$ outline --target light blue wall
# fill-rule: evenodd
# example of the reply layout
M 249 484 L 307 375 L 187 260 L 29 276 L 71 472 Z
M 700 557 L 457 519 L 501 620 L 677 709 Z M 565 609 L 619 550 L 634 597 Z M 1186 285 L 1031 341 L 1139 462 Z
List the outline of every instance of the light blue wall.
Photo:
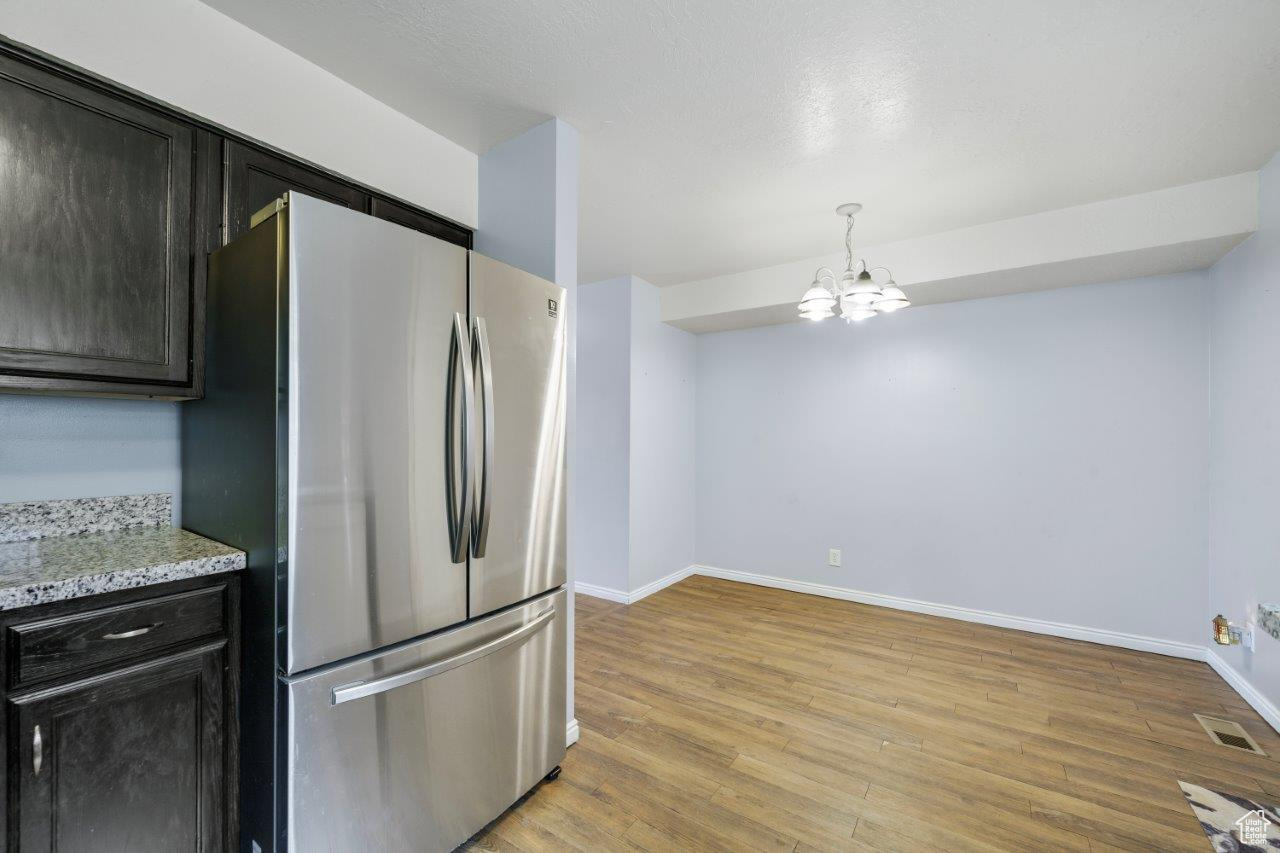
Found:
M 628 275 L 580 288 L 581 307 L 579 444 L 584 462 L 578 475 L 584 499 L 575 506 L 576 522 L 584 534 L 577 579 L 617 594 L 628 594 L 693 564 L 696 529 L 695 474 L 696 336 L 661 322 L 659 289 L 644 280 Z
M 577 285 L 578 136 L 574 129 L 559 119 L 552 119 L 499 144 L 480 156 L 478 225 L 473 246 L 478 252 L 571 289 Z
M 914 308 L 850 328 L 838 321 L 785 325 L 699 336 L 697 381 L 697 561 L 702 564 L 981 610 L 1203 645 L 1206 640 L 1208 403 L 1208 273 L 1198 272 Z M 843 549 L 843 568 L 827 567 L 827 548 Z
M 577 494 L 590 497 L 574 505 L 573 523 L 580 534 L 576 579 L 587 584 L 622 591 L 629 591 L 630 387 L 630 276 L 625 276 L 578 288 L 579 333 L 578 410 L 577 452 L 584 463 L 575 476 Z
M 1210 567 L 1213 608 L 1237 623 L 1253 619 L 1257 602 L 1280 602 L 1280 159 L 1279 155 L 1261 170 L 1259 230 L 1212 268 L 1211 469 L 1211 502 Z M 1213 647 L 1216 651 L 1275 706 L 1280 706 L 1280 642 L 1260 632 L 1254 654 L 1240 647 Z
M 661 322 L 659 288 L 641 279 L 631 277 L 630 450 L 630 553 L 629 590 L 633 591 L 687 567 L 694 562 L 696 526 L 695 479 L 696 336 Z
M 175 515 L 177 519 L 180 474 L 178 404 L 169 402 L 0 394 L 0 502 L 162 492 L 169 492 L 175 495 Z

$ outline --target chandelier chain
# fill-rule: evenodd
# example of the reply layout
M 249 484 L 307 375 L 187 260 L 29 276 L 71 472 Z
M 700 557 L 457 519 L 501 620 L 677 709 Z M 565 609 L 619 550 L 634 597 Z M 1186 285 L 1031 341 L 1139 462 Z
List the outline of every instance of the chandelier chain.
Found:
M 846 239 L 845 238 L 846 249 L 846 270 L 852 270 L 852 236 L 854 224 L 854 216 L 850 214 L 847 218 Z

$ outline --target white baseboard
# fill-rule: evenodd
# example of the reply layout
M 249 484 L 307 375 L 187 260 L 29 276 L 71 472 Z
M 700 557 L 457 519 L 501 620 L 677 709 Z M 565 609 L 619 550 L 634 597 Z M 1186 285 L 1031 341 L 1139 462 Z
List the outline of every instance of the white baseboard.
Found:
M 632 604 L 652 594 L 693 574 L 696 567 L 688 566 L 654 581 L 631 592 L 574 581 L 574 588 L 575 592 L 623 604 Z
M 572 584 L 574 592 L 618 603 L 629 603 L 629 595 L 626 591 L 575 581 Z
M 1242 674 L 1216 653 L 1215 649 L 1209 648 L 1207 652 L 1207 660 L 1210 666 L 1261 716 L 1266 720 L 1273 729 L 1280 733 L 1280 709 L 1257 690 Z
M 1206 648 L 1194 644 L 1004 614 L 863 591 L 701 565 L 690 567 L 695 574 L 896 609 L 1072 639 L 1201 661 L 1205 660 Z
M 688 577 L 695 572 L 695 566 L 689 566 L 658 579 L 637 589 L 630 594 L 628 603 L 634 603 L 662 589 Z
M 580 728 L 579 723 L 575 717 L 567 723 L 566 736 L 566 748 L 578 742 L 580 735 Z

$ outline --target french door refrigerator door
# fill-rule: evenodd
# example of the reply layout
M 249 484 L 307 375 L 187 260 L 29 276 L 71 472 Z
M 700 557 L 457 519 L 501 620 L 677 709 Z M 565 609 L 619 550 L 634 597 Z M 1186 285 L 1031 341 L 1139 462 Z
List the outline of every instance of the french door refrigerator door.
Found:
M 491 821 L 546 775 L 565 755 L 566 592 L 561 590 L 507 611 L 364 660 L 306 674 L 288 683 L 288 794 L 285 821 L 289 850 L 449 851 Z
M 565 436 L 567 336 L 565 290 L 538 277 L 473 252 L 470 256 L 470 302 L 476 396 L 478 400 L 476 494 L 473 512 L 469 605 L 471 616 L 488 613 L 565 583 Z
M 287 394 L 288 441 L 286 634 L 282 668 L 291 674 L 457 624 L 466 618 L 466 557 L 470 483 L 466 465 L 473 408 L 467 323 L 465 250 L 403 227 L 298 194 L 289 195 Z

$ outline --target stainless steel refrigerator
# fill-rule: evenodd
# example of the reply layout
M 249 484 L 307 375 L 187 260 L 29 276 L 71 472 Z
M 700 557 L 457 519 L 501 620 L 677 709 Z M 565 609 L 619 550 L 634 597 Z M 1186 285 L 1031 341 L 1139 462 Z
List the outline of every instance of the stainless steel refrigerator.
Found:
M 241 703 L 241 848 L 248 850 L 447 850 L 468 838 L 554 769 L 566 752 L 565 454 L 566 354 L 565 291 L 542 279 L 424 234 L 293 192 L 256 217 L 251 231 L 211 256 L 208 287 L 205 398 L 182 406 L 183 525 L 248 551 L 243 609 L 244 658 Z

